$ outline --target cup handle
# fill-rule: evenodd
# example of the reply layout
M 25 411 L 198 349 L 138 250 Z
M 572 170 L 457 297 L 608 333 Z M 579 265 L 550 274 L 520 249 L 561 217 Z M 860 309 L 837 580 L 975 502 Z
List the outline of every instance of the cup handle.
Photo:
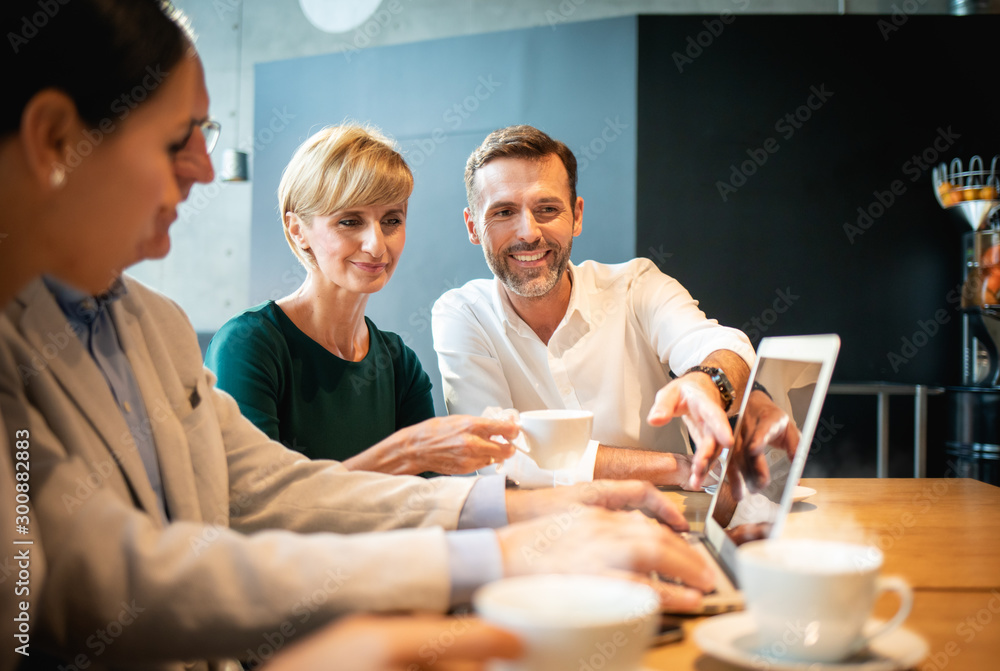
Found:
M 859 649 L 867 645 L 871 640 L 896 628 L 907 618 L 911 610 L 913 599 L 912 590 L 908 583 L 902 578 L 897 576 L 877 577 L 876 588 L 878 594 L 889 591 L 898 593 L 901 602 L 897 611 L 891 619 L 878 626 L 875 630 L 863 637 Z

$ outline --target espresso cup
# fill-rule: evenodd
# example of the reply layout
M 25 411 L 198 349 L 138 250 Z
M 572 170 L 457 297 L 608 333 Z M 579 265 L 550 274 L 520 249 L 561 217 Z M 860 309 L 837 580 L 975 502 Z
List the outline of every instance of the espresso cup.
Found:
M 519 424 L 531 457 L 539 467 L 549 470 L 575 469 L 587 448 L 590 440 L 593 424 L 593 412 L 582 410 L 552 409 L 520 412 Z
M 747 608 L 757 627 L 758 652 L 765 657 L 810 662 L 836 662 L 847 658 L 864 648 L 870 640 L 899 626 L 909 614 L 912 604 L 912 590 L 901 577 L 879 577 L 883 557 L 881 551 L 874 547 L 840 542 L 800 539 L 778 539 L 750 542 L 737 549 L 737 572 Z M 877 596 L 886 591 L 897 592 L 901 604 L 892 619 L 875 627 L 866 627 Z
M 620 579 L 585 575 L 533 575 L 503 579 L 480 588 L 473 596 L 473 606 L 482 619 L 517 635 L 524 645 L 524 655 L 518 660 L 495 660 L 490 667 L 491 671 L 636 671 L 655 634 L 659 617 L 660 603 L 657 593 L 648 586 Z

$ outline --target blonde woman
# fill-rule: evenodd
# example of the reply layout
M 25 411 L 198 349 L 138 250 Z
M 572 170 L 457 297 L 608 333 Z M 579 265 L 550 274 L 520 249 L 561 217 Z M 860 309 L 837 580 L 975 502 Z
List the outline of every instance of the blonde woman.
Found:
M 386 286 L 401 259 L 406 237 L 407 202 L 413 188 L 412 173 L 391 141 L 374 128 L 354 124 L 325 128 L 299 146 L 284 172 L 279 188 L 279 205 L 287 243 L 308 273 L 304 283 L 290 295 L 254 307 L 228 321 L 212 339 L 205 362 L 218 375 L 218 386 L 234 396 L 244 414 L 269 436 L 313 458 L 336 459 L 351 469 L 400 474 L 431 472 L 447 474 L 467 473 L 511 456 L 513 447 L 490 439 L 498 434 L 510 440 L 518 434 L 516 424 L 466 416 L 434 417 L 430 380 L 413 351 L 396 334 L 380 329 L 364 315 L 369 297 Z

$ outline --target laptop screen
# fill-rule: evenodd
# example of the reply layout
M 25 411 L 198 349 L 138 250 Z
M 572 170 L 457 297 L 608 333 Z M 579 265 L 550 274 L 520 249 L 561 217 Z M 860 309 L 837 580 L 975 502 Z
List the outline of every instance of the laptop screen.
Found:
M 794 466 L 785 449 L 769 446 L 765 448 L 764 455 L 770 474 L 770 482 L 760 489 L 743 477 L 734 459 L 726 459 L 717 493 L 713 498 L 709 515 L 734 545 L 771 536 L 783 513 L 787 515 L 788 506 L 782 506 L 786 492 L 790 498 L 801 474 L 807 450 L 803 441 L 812 439 L 813 430 L 803 431 L 802 436 L 796 435 L 801 429 L 810 428 L 807 417 L 817 392 L 817 382 L 825 371 L 823 362 L 760 356 L 755 369 L 754 380 L 765 389 L 775 405 L 788 416 L 791 434 L 802 458 Z M 746 425 L 744 403 L 734 431 L 737 448 L 749 439 L 749 432 L 754 428 Z M 821 407 L 823 398 L 815 399 Z M 823 383 L 822 395 L 826 391 Z

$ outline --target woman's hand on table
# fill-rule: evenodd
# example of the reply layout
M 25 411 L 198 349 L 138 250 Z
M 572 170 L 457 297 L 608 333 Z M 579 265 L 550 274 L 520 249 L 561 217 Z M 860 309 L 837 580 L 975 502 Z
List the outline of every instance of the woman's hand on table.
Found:
M 523 652 L 522 644 L 515 635 L 487 624 L 476 618 L 452 618 L 434 615 L 390 616 L 357 615 L 343 618 L 282 650 L 264 667 L 264 671 L 401 671 L 432 668 L 438 671 L 470 671 L 484 669 L 488 660 L 496 658 L 517 659 Z M 434 645 L 442 640 L 448 644 Z
M 395 474 L 417 474 L 429 471 L 442 474 L 464 474 L 503 461 L 513 455 L 515 449 L 510 442 L 519 434 L 520 428 L 515 422 L 465 415 L 432 418 L 398 431 L 364 452 L 343 462 L 350 470 L 367 470 Z M 509 442 L 495 441 L 492 436 L 500 436 Z

